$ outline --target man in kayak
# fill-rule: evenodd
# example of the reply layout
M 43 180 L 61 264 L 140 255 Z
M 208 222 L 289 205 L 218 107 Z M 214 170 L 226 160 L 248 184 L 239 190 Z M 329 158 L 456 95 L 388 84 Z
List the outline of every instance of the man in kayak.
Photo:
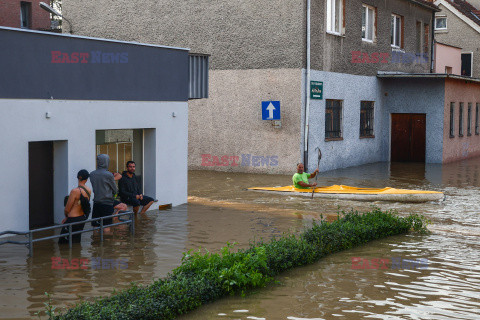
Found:
M 308 178 L 309 179 L 314 178 L 320 170 L 318 168 L 311 174 L 304 172 L 304 167 L 303 163 L 299 163 L 298 165 L 297 163 L 297 173 L 294 174 L 292 178 L 293 183 L 295 188 L 302 189 L 318 186 L 316 182 L 309 184 Z

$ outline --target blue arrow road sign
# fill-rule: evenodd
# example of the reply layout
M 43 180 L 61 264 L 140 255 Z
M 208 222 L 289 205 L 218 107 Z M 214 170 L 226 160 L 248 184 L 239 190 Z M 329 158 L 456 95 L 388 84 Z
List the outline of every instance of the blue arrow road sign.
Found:
M 262 120 L 280 120 L 280 101 L 262 101 Z

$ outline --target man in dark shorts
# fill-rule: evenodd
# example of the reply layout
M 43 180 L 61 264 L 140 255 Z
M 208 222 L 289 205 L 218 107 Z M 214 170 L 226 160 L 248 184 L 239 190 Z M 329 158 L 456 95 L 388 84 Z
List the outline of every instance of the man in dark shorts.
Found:
M 136 179 L 135 172 L 135 161 L 129 161 L 126 163 L 127 171 L 122 172 L 122 178 L 118 181 L 119 190 L 119 194 L 122 201 L 128 205 L 132 205 L 134 213 L 138 213 L 140 205 L 143 207 L 140 213 L 145 213 L 153 203 L 154 199 L 150 197 L 143 195 L 141 191 L 140 187 Z
M 92 218 L 97 218 L 112 215 L 114 212 L 114 196 L 117 192 L 117 187 L 115 183 L 114 176 L 111 172 L 108 171 L 109 160 L 109 156 L 105 154 L 101 154 L 97 156 L 97 170 L 90 172 L 90 180 L 92 185 L 94 196 L 93 203 Z M 108 225 L 112 224 L 112 218 L 104 219 L 104 225 Z M 100 226 L 100 221 L 94 221 L 91 226 Z M 110 231 L 110 228 L 105 228 L 106 233 Z

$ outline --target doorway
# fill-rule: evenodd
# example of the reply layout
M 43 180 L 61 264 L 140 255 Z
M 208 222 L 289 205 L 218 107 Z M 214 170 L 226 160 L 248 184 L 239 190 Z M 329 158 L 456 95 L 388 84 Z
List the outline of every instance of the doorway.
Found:
M 461 75 L 468 76 L 472 76 L 472 67 L 473 53 L 462 53 L 461 56 Z
M 54 154 L 53 141 L 42 141 L 40 142 L 29 142 L 28 150 L 29 168 L 29 227 L 30 229 L 54 225 Z
M 143 129 L 119 129 L 115 130 L 96 130 L 96 155 L 103 154 L 107 154 L 110 158 L 108 171 L 113 172 L 117 172 L 122 173 L 126 168 L 126 162 L 130 160 L 135 161 L 136 167 L 135 175 L 137 180 L 143 191 Z
M 392 162 L 425 162 L 426 138 L 426 114 L 391 114 L 391 159 Z

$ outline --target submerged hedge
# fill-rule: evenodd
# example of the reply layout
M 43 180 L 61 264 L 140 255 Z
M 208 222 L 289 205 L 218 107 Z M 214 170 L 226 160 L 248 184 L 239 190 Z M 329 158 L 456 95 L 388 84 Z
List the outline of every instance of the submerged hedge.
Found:
M 384 212 L 374 208 L 371 212 L 360 214 L 356 212 L 343 213 L 339 219 L 331 223 L 322 221 L 314 223 L 313 227 L 298 235 L 290 235 L 269 241 L 252 244 L 250 248 L 232 252 L 232 246 L 228 245 L 218 253 L 189 252 L 184 255 L 181 266 L 173 270 L 165 279 L 161 279 L 146 287 L 133 286 L 110 297 L 91 302 L 83 302 L 68 310 L 63 314 L 55 316 L 51 315 L 51 319 L 119 319 L 172 319 L 200 306 L 230 294 L 244 293 L 253 288 L 264 286 L 280 273 L 291 268 L 313 263 L 328 254 L 363 244 L 373 240 L 389 236 L 402 234 L 412 231 L 426 231 L 425 219 L 417 215 L 401 217 L 390 211 Z

